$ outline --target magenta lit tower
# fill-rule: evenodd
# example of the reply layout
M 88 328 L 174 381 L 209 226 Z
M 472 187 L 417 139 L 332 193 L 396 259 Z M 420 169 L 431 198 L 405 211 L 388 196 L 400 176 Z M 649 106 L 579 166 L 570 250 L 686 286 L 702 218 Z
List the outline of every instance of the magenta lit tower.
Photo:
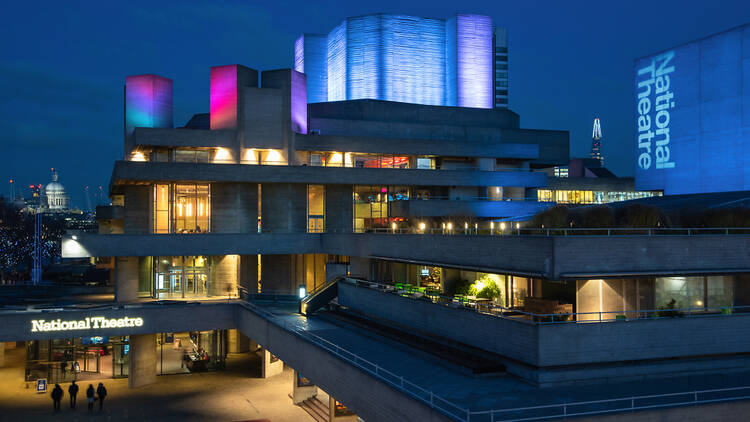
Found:
M 210 130 L 227 129 L 236 129 L 243 112 L 242 92 L 244 87 L 258 87 L 258 71 L 237 64 L 231 65 L 215 66 L 211 68 L 210 79 Z
M 592 145 L 590 155 L 591 158 L 599 161 L 602 167 L 604 166 L 604 158 L 601 149 L 601 129 L 600 122 L 599 118 L 595 118 L 594 121 L 592 135 Z

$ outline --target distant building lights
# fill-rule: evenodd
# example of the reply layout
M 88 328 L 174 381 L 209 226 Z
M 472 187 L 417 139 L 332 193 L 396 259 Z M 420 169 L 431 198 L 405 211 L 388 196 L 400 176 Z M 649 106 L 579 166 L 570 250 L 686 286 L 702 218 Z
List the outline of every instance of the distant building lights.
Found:
M 420 231 L 424 231 L 425 230 L 425 226 L 426 226 L 424 222 L 420 222 L 419 227 Z
M 453 227 L 451 222 L 450 221 L 447 225 L 447 228 L 449 231 L 452 230 Z
M 504 231 L 506 227 L 506 223 L 505 222 L 501 222 L 500 227 L 501 231 Z
M 392 222 L 391 226 L 394 233 L 396 231 L 397 225 L 395 222 Z

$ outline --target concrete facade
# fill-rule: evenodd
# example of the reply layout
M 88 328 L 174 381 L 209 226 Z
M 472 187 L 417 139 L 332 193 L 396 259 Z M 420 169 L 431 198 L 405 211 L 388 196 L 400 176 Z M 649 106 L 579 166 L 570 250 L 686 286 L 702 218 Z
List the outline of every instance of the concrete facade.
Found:
M 257 233 L 258 211 L 258 185 L 251 183 L 212 183 L 211 188 L 211 233 Z
M 151 384 L 156 382 L 156 369 L 157 365 L 156 346 L 156 334 L 144 334 L 142 335 L 131 335 L 129 341 L 130 349 L 128 383 L 130 388 L 136 388 Z

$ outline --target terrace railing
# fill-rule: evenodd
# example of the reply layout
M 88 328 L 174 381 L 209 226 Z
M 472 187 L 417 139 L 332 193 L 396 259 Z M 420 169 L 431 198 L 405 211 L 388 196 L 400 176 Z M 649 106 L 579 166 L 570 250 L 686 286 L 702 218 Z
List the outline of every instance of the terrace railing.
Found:
M 393 285 L 352 278 L 346 278 L 346 282 L 360 286 L 376 289 L 382 292 L 395 294 L 415 300 L 429 301 L 435 304 L 455 308 L 464 309 L 515 321 L 537 325 L 556 324 L 587 323 L 620 322 L 640 320 L 651 320 L 671 318 L 691 318 L 716 316 L 747 315 L 750 311 L 750 306 L 725 306 L 690 308 L 665 308 L 653 310 L 627 310 L 544 314 L 528 312 L 521 309 L 504 307 L 491 302 L 478 301 L 465 295 L 447 296 L 398 283 Z

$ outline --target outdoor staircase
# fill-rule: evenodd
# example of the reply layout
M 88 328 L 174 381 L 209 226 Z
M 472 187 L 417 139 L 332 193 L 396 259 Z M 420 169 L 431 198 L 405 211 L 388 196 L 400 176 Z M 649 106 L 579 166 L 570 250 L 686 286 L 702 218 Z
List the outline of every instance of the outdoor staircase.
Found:
M 329 410 L 328 406 L 316 397 L 313 397 L 304 401 L 298 405 L 303 409 L 309 414 L 318 422 L 329 422 Z
M 338 281 L 345 277 L 336 277 L 322 286 L 316 289 L 306 296 L 300 301 L 300 313 L 304 315 L 312 314 L 319 309 L 325 306 L 335 298 L 338 296 Z

